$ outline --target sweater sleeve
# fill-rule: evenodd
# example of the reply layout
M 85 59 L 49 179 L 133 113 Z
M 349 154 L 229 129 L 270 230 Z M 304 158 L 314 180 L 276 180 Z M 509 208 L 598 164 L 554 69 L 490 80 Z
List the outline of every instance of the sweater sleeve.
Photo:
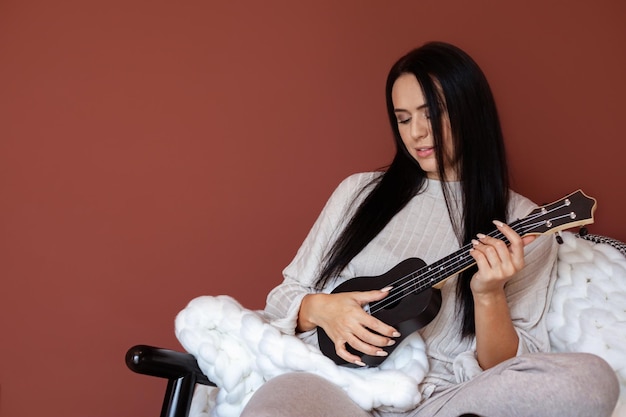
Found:
M 508 282 L 505 288 L 512 320 L 519 337 L 518 354 L 550 351 L 550 344 L 545 319 L 548 310 L 554 284 L 556 280 L 558 243 L 553 235 L 544 235 L 539 237 L 525 248 L 525 267 Z M 521 218 L 526 216 L 537 206 L 529 200 L 516 194 L 513 198 L 515 211 L 510 218 Z
M 353 174 L 341 182 L 332 194 L 292 261 L 283 271 L 284 281 L 268 293 L 264 312 L 270 323 L 286 334 L 295 334 L 298 314 L 301 302 L 305 295 L 319 291 L 314 286 L 327 250 L 344 227 L 354 209 L 358 204 L 359 191 L 374 179 L 374 173 Z M 300 335 L 305 339 L 314 331 Z
M 519 337 L 517 355 L 538 352 L 546 352 L 550 350 L 550 345 L 545 318 L 548 311 L 553 288 L 556 278 L 556 261 L 558 245 L 554 236 L 540 236 L 534 241 L 525 247 L 525 267 L 520 271 L 506 284 L 505 289 L 511 317 L 515 329 Z M 474 350 L 462 353 L 454 361 L 454 371 L 458 382 L 466 381 L 482 371 L 478 364 Z M 514 194 L 512 203 L 514 207 L 509 220 L 524 217 L 537 206 L 524 197 Z M 472 345 L 475 350 L 475 339 Z

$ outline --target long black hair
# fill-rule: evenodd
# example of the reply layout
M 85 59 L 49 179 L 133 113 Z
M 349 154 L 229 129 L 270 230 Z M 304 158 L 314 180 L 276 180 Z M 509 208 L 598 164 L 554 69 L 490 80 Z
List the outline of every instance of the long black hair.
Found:
M 450 218 L 460 245 L 466 245 L 478 233 L 488 233 L 493 227 L 493 219 L 505 220 L 509 189 L 508 172 L 503 137 L 494 98 L 485 76 L 473 59 L 458 47 L 443 42 L 430 42 L 406 54 L 393 65 L 388 75 L 386 85 L 386 100 L 389 119 L 396 147 L 394 159 L 381 176 L 375 179 L 372 190 L 356 210 L 354 215 L 327 253 L 316 283 L 321 288 L 332 278 L 339 274 L 348 264 L 388 223 L 412 198 L 425 188 L 426 174 L 405 147 L 400 135 L 392 97 L 392 89 L 396 80 L 403 74 L 413 74 L 421 86 L 428 108 L 436 153 L 439 175 Z M 459 309 L 463 319 L 462 336 L 475 334 L 473 299 L 469 283 L 477 268 L 473 267 L 462 272 L 458 280 L 457 293 L 461 301 Z M 451 206 L 450 189 L 446 186 L 445 163 L 444 159 L 452 151 L 457 177 L 461 181 L 462 195 L 461 219 L 454 215 L 459 209 Z M 446 114 L 449 119 L 453 150 L 446 151 L 443 139 L 443 125 Z

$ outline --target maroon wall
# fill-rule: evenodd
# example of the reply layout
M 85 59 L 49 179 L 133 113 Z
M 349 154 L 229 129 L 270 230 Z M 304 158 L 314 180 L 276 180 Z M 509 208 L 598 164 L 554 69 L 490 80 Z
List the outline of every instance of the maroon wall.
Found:
M 4 417 L 35 416 L 157 416 L 165 381 L 130 373 L 123 363 L 124 352 L 131 344 L 146 343 L 179 348 L 173 333 L 173 317 L 193 296 L 230 293 L 250 308 L 262 308 L 266 292 L 281 280 L 281 270 L 291 259 L 332 189 L 345 175 L 386 165 L 393 151 L 384 108 L 384 81 L 388 68 L 401 53 L 430 39 L 456 43 L 475 57 L 487 73 L 499 103 L 512 163 L 515 188 L 538 202 L 549 202 L 579 187 L 599 200 L 593 231 L 626 240 L 623 143 L 626 88 L 626 3 L 616 0 L 553 2 L 534 0 L 518 3 L 461 0 L 372 2 L 322 0 L 303 5 L 288 1 L 242 2 L 194 1 L 170 2 L 141 0 L 77 1 L 0 1 L 0 302 L 0 414 Z

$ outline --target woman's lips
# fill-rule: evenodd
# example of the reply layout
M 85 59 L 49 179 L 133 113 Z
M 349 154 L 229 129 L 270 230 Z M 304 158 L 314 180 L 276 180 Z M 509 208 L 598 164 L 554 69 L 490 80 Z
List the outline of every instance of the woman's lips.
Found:
M 425 158 L 431 156 L 434 152 L 434 147 L 422 147 L 420 148 L 416 148 L 416 152 L 417 156 L 421 158 Z

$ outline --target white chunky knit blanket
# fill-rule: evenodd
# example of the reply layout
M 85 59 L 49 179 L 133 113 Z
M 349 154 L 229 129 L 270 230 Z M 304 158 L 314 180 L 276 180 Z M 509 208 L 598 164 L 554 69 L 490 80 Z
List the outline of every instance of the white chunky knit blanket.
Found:
M 264 319 L 262 312 L 245 309 L 231 297 L 223 296 L 203 296 L 192 300 L 187 307 L 178 314 L 175 324 L 177 337 L 185 349 L 196 357 L 199 367 L 220 389 L 210 391 L 210 415 L 214 417 L 237 417 L 249 399 L 258 387 L 270 378 L 289 371 L 306 371 L 326 378 L 343 388 L 350 397 L 364 409 L 393 409 L 401 411 L 413 408 L 422 398 L 416 386 L 428 370 L 428 364 L 422 339 L 417 333 L 406 338 L 378 368 L 350 368 L 337 366 L 316 348 L 295 336 L 283 334 Z M 197 417 L 203 414 L 189 414 Z
M 558 261 L 558 275 L 547 319 L 547 323 L 552 350 L 559 352 L 584 352 L 593 353 L 605 359 L 616 372 L 620 385 L 620 399 L 612 417 L 626 417 L 626 256 L 610 244 L 594 243 L 578 238 L 573 233 L 562 233 L 564 243 L 559 246 Z
M 193 300 L 178 314 L 175 324 L 177 338 L 185 349 L 196 357 L 200 368 L 219 388 L 198 386 L 189 417 L 237 417 L 256 389 L 266 380 L 287 371 L 307 371 L 329 379 L 343 388 L 350 397 L 364 409 L 386 409 L 405 410 L 414 407 L 421 398 L 416 386 L 428 370 L 423 342 L 417 333 L 406 339 L 380 367 L 365 369 L 338 367 L 315 348 L 296 337 L 283 334 L 264 320 L 262 312 L 245 309 L 233 298 L 226 296 L 203 296 Z M 621 397 L 613 417 L 626 417 L 626 257 L 616 249 L 606 244 L 596 244 L 579 238 L 565 231 L 562 235 L 564 242 L 559 248 L 558 275 L 547 320 L 551 344 L 554 351 L 580 351 L 594 353 L 604 358 L 615 369 L 621 385 Z

